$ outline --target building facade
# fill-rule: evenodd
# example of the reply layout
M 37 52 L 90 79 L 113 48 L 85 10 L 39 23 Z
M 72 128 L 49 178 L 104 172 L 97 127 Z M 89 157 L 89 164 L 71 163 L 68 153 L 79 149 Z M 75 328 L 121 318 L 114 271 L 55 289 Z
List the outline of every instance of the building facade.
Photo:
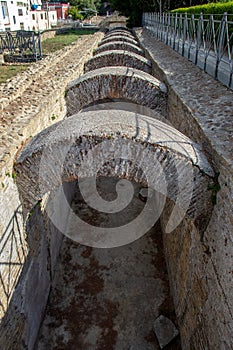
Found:
M 33 3 L 29 0 L 3 0 L 5 1 L 0 0 L 0 31 L 32 30 L 39 31 L 49 29 L 57 24 L 57 14 L 56 10 L 52 11 L 48 8 L 43 10 L 41 0 L 33 0 Z
M 47 6 L 49 7 L 49 11 L 50 10 L 56 11 L 58 20 L 63 20 L 67 19 L 68 15 L 68 12 L 70 5 L 69 3 L 53 2 L 49 2 Z
M 36 31 L 42 31 L 47 29 L 51 29 L 52 27 L 56 26 L 57 22 L 57 13 L 56 11 L 44 10 L 38 10 L 34 11 L 30 11 L 31 25 L 31 30 Z

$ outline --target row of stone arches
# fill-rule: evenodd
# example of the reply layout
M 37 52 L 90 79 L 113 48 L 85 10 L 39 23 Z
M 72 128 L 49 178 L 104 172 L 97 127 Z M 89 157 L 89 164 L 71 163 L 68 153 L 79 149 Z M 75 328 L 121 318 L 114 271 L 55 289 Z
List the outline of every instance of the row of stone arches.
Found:
M 130 32 L 124 29 L 116 29 L 110 31 L 100 44 L 92 59 L 85 64 L 85 74 L 70 84 L 66 92 L 67 114 L 68 118 L 45 130 L 28 143 L 17 158 L 15 169 L 18 174 L 17 181 L 20 194 L 26 213 L 44 194 L 57 188 L 64 182 L 72 181 L 81 177 L 88 177 L 88 173 L 80 171 L 84 154 L 89 152 L 96 144 L 110 139 L 118 142 L 122 147 L 121 152 L 130 159 L 127 163 L 123 158 L 121 172 L 114 162 L 108 162 L 108 171 L 104 172 L 106 176 L 128 177 L 140 182 L 145 180 L 134 175 L 136 164 L 123 150 L 125 146 L 121 139 L 133 140 L 151 150 L 153 155 L 157 153 L 164 155 L 157 160 L 163 170 L 167 184 L 166 191 L 161 190 L 162 194 L 172 202 L 173 210 L 170 210 L 170 216 L 176 227 L 186 215 L 196 224 L 200 230 L 204 229 L 209 219 L 212 208 L 210 193 L 207 189 L 212 180 L 214 173 L 199 146 L 168 124 L 137 113 L 119 109 L 119 103 L 127 101 L 140 106 L 145 106 L 160 115 L 166 116 L 166 107 L 167 91 L 165 85 L 151 74 L 151 63 L 145 57 L 144 53 L 136 39 Z M 118 109 L 109 111 L 107 104 L 102 102 L 118 102 Z M 97 112 L 95 106 L 103 103 L 102 112 Z M 119 157 L 119 148 L 116 148 L 118 154 L 111 153 L 112 160 Z M 169 218 L 166 217 L 164 226 L 168 226 Z M 137 47 L 137 54 L 132 51 L 132 47 Z M 156 190 L 160 191 L 157 181 Z M 68 152 L 68 156 L 64 157 L 64 152 Z M 91 105 L 91 110 L 84 112 Z M 128 38 L 135 43 L 124 40 Z M 95 158 L 100 160 L 98 153 Z M 156 177 L 156 170 L 152 176 Z M 152 166 L 150 173 L 154 171 Z M 98 172 L 103 174 L 102 169 Z M 115 63 L 120 62 L 121 66 Z M 134 147 L 131 143 L 129 147 Z
M 179 313 L 181 307 L 187 311 L 189 307 L 183 297 L 179 298 L 175 289 L 181 289 L 180 295 L 183 296 L 183 282 L 186 278 L 187 263 L 182 248 L 184 244 L 190 250 L 193 239 L 201 240 L 213 209 L 210 189 L 214 177 L 214 173 L 201 148 L 167 122 L 167 87 L 152 73 L 152 65 L 145 55 L 133 34 L 127 30 L 122 28 L 109 31 L 99 45 L 100 50 L 95 51 L 93 57 L 85 64 L 84 73 L 68 86 L 65 93 L 67 112 L 65 119 L 40 132 L 25 145 L 17 157 L 15 164 L 16 180 L 23 207 L 25 217 L 42 198 L 48 197 L 46 212 L 50 220 L 57 229 L 73 240 L 88 246 L 102 248 L 123 246 L 139 238 L 151 228 L 156 220 L 160 220 L 163 231 L 164 247 L 168 267 L 178 260 L 176 255 L 180 254 L 183 265 L 176 267 L 181 278 L 170 280 L 181 333 L 183 314 Z M 99 196 L 95 184 L 97 178 L 111 178 L 138 183 L 148 189 L 146 206 L 133 221 L 119 227 L 103 228 L 88 225 L 82 220 L 72 219 L 76 230 L 67 232 L 67 217 L 73 217 L 72 208 L 67 207 L 74 198 L 74 189 L 78 181 L 91 206 L 105 212 L 124 211 L 125 201 L 131 198 L 130 186 L 116 186 L 117 198 L 110 203 Z M 58 254 L 51 249 L 52 261 L 55 261 Z M 132 48 L 137 47 L 137 54 Z

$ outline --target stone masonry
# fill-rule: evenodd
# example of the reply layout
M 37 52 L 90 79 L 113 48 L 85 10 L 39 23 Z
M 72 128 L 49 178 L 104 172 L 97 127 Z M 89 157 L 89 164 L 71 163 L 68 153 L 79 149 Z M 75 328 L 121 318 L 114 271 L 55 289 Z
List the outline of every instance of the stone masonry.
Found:
M 122 40 L 123 41 L 113 41 L 109 43 L 104 44 L 100 46 L 95 50 L 94 55 L 98 54 L 101 52 L 112 50 L 123 50 L 127 51 L 134 52 L 137 54 L 144 56 L 144 53 L 142 49 L 141 49 L 137 46 L 133 44 L 126 42 Z
M 68 116 L 78 113 L 83 108 L 99 100 L 110 99 L 124 99 L 155 109 L 161 110 L 165 108 L 165 103 L 166 95 L 164 91 L 166 87 L 162 83 L 151 75 L 148 74 L 139 70 L 125 67 L 104 67 L 99 69 L 93 70 L 87 73 L 74 81 L 68 86 L 66 94 L 67 112 Z
M 85 73 L 89 72 L 89 71 L 104 67 L 111 66 L 121 66 L 133 68 L 143 71 L 150 74 L 151 72 L 151 62 L 144 57 L 135 53 L 131 52 L 127 52 L 123 50 L 116 50 L 112 51 L 104 51 L 104 52 L 97 55 L 96 55 L 85 63 Z
M 38 69 L 38 81 L 33 81 L 33 70 L 29 74 L 29 85 L 15 91 L 15 97 L 11 97 L 5 84 L 3 94 L 3 119 L 2 130 L 6 130 L 3 145 L 0 204 L 0 212 L 4 214 L 0 223 L 4 237 L 8 237 L 8 232 L 14 232 L 15 223 L 20 222 L 17 238 L 22 244 L 16 244 L 14 254 L 9 254 L 7 249 L 2 248 L 4 260 L 8 259 L 8 265 L 20 261 L 9 289 L 9 270 L 1 266 L 0 271 L 4 281 L 1 293 L 5 299 L 2 310 L 5 314 L 1 337 L 6 350 L 18 350 L 21 339 L 25 348 L 33 349 L 40 321 L 45 307 L 53 275 L 53 270 L 59 250 L 56 246 L 52 228 L 46 228 L 49 224 L 45 215 L 42 226 L 41 221 L 48 191 L 78 177 L 79 162 L 90 148 L 104 140 L 116 141 L 121 139 L 142 144 L 155 154 L 164 167 L 169 189 L 165 207 L 160 219 L 163 232 L 163 243 L 173 299 L 181 336 L 182 348 L 186 350 L 213 349 L 232 349 L 233 309 L 233 281 L 232 274 L 233 258 L 232 247 L 233 217 L 232 102 L 233 93 L 211 78 L 173 51 L 141 29 L 134 31 L 140 45 L 135 45 L 138 54 L 152 62 L 152 74 L 131 68 L 124 67 L 103 67 L 91 70 L 79 79 L 84 63 L 103 36 L 101 32 L 91 37 L 80 40 L 72 47 L 61 52 L 61 60 L 66 68 L 65 73 L 58 61 L 48 69 L 44 67 L 47 77 L 45 83 Z M 176 220 L 174 213 L 179 192 L 185 183 L 175 183 L 176 172 L 182 176 L 188 168 L 194 171 L 194 185 L 190 207 L 177 228 L 170 233 L 165 229 L 171 220 Z M 105 106 L 82 113 L 82 108 L 91 108 L 93 104 L 116 99 L 153 108 L 156 113 L 165 119 L 166 123 L 128 111 L 110 110 Z M 48 232 L 29 242 L 29 258 L 26 265 L 27 247 L 22 230 L 22 213 L 32 208 L 42 198 L 41 210 L 36 206 L 35 226 L 40 226 L 39 232 Z M 121 164 L 109 163 L 99 171 L 104 176 L 116 176 L 132 179 L 144 183 L 144 179 L 130 160 Z M 129 31 L 118 29 L 109 32 L 105 37 L 113 39 L 111 43 L 102 45 L 95 51 L 93 60 L 109 50 L 126 50 L 127 54 L 135 50 L 133 44 L 113 40 L 117 32 L 130 38 L 134 37 Z M 46 140 L 50 140 L 45 159 L 51 167 L 44 167 L 44 193 L 37 185 L 42 152 L 46 149 Z M 62 176 L 55 176 L 64 152 L 64 142 L 74 143 L 66 158 Z M 45 295 L 38 295 L 39 310 L 30 291 L 32 280 L 35 287 L 38 280 Z M 24 266 L 27 272 L 23 276 L 23 287 L 19 284 L 11 301 L 11 297 L 18 277 Z M 122 147 L 125 154 L 131 160 L 134 149 Z M 59 219 L 66 225 L 66 213 L 61 211 Z M 72 198 L 72 189 L 66 194 L 69 202 Z M 84 168 L 82 176 L 89 176 L 88 168 Z M 18 150 L 14 169 L 12 160 Z M 174 167 L 174 161 L 178 159 L 178 168 Z M 77 79 L 66 88 L 68 81 Z M 32 315 L 35 311 L 37 315 L 36 322 Z M 45 102 L 38 106 L 38 99 Z M 70 118 L 60 121 L 66 115 Z M 37 279 L 38 267 L 41 272 Z M 29 137 L 37 135 L 29 142 Z M 16 217 L 20 211 L 20 221 Z M 21 253 L 16 249 L 21 245 Z M 36 325 L 31 329 L 33 320 Z M 49 266 L 46 273 L 46 261 Z M 107 148 L 104 154 L 111 150 Z
M 43 129 L 63 118 L 66 112 L 64 93 L 65 88 L 68 83 L 83 72 L 84 63 L 91 55 L 103 35 L 101 32 L 90 36 L 83 36 L 75 43 L 47 57 L 42 61 L 32 64 L 29 69 L 20 75 L 1 85 L 1 106 L 0 129 L 1 133 L 0 158 L 0 210 L 1 214 L 0 221 L 1 237 L 0 250 L 1 254 L 0 271 L 1 282 L 0 287 L 1 302 L 0 309 L 0 315 L 3 319 L 0 332 L 1 336 L 0 349 L 20 349 L 13 345 L 15 339 L 20 339 L 20 335 L 29 342 L 33 342 L 35 333 L 31 334 L 32 338 L 30 340 L 29 324 L 25 327 L 24 318 L 28 311 L 24 311 L 24 301 L 29 299 L 22 292 L 23 284 L 30 282 L 30 290 L 34 289 L 38 282 L 30 277 L 40 264 L 43 271 L 43 259 L 30 260 L 33 256 L 28 257 L 28 244 L 23 224 L 22 209 L 15 180 L 13 169 L 14 158 L 22 146 L 31 138 Z M 23 276 L 25 280 L 22 285 L 18 287 L 18 293 L 12 302 L 12 296 L 18 281 Z M 16 310 L 14 305 L 18 304 L 19 297 L 22 302 L 19 312 L 21 321 L 16 325 L 20 317 L 15 314 Z M 41 239 L 41 250 L 47 250 L 45 240 Z M 29 246 L 31 251 L 37 251 L 31 240 Z M 38 314 L 37 325 L 39 326 L 41 314 Z M 46 301 L 46 292 L 43 298 L 43 291 L 41 297 Z M 28 277 L 27 270 L 31 265 Z M 45 274 L 45 280 L 50 283 Z M 22 270 L 24 274 L 20 277 Z M 8 318 L 10 314 L 12 318 Z
M 156 140 L 162 140 L 164 136 L 152 133 L 153 123 L 144 116 L 145 128 L 139 129 L 135 126 L 141 124 L 139 115 L 135 118 L 136 124 L 132 123 L 134 119 L 121 112 L 124 121 L 130 119 L 127 124 L 129 129 L 122 127 L 119 121 L 119 111 L 112 112 L 96 111 L 70 116 L 95 102 L 114 97 L 132 101 L 130 94 L 130 85 L 133 92 L 138 91 L 133 85 L 137 77 L 144 77 L 146 84 L 156 81 L 151 91 L 146 88 L 140 91 L 141 101 L 153 97 L 147 106 L 154 108 L 158 105 L 151 92 L 164 94 L 163 85 L 152 76 L 143 72 L 127 69 L 123 67 L 110 67 L 95 70 L 88 73 L 71 84 L 68 88 L 66 95 L 68 114 L 69 118 L 62 123 L 44 131 L 35 138 L 24 149 L 18 158 L 15 168 L 18 175 L 18 184 L 25 210 L 30 208 L 45 193 L 50 189 L 55 188 L 64 181 L 70 181 L 78 176 L 89 176 L 88 172 L 81 175 L 76 174 L 79 168 L 78 159 L 100 140 L 111 138 L 113 143 L 116 134 L 118 138 L 124 135 L 127 140 L 135 137 L 135 130 L 145 136 L 149 146 L 156 144 Z M 192 305 L 185 304 L 183 314 L 179 314 L 179 306 L 188 292 L 186 274 L 192 273 L 196 276 L 195 264 L 189 268 L 186 249 L 190 249 L 190 244 L 182 245 L 191 236 L 193 240 L 192 244 L 195 248 L 194 260 L 201 255 L 206 247 L 203 239 L 212 211 L 213 193 L 207 189 L 216 186 L 215 182 L 204 181 L 204 172 L 214 180 L 215 175 L 211 167 L 199 164 L 197 170 L 194 174 L 194 181 L 200 182 L 200 187 L 194 185 L 190 210 L 190 214 L 200 213 L 185 217 L 174 232 L 165 234 L 167 225 L 177 219 L 172 212 L 177 208 L 173 206 L 177 198 L 174 180 L 174 172 L 171 147 L 173 141 L 176 145 L 174 153 L 182 154 L 182 150 L 191 157 L 191 168 L 196 164 L 188 148 L 192 141 L 188 140 L 187 145 L 179 150 L 176 148 L 179 143 L 173 136 L 178 135 L 178 131 L 174 129 L 172 140 L 168 139 L 168 126 L 164 124 L 165 143 L 167 148 L 166 155 L 161 158 L 171 165 L 171 171 L 165 176 L 172 181 L 168 187 L 175 193 L 169 192 L 167 198 L 167 202 L 161 218 L 161 222 L 164 229 L 164 240 L 167 262 L 170 275 L 182 338 L 182 343 L 185 349 L 198 349 L 199 343 L 209 344 L 210 340 L 204 332 L 200 333 L 201 324 L 198 320 L 203 316 L 202 309 L 204 300 L 199 304 L 199 298 L 203 298 L 201 294 L 196 294 L 193 289 L 190 298 L 196 309 L 195 315 L 192 311 Z M 138 179 L 135 172 L 135 165 L 131 165 L 133 173 L 129 172 L 130 167 L 127 163 L 124 171 L 118 163 L 116 168 L 110 164 L 99 173 L 105 176 L 126 176 L 135 180 L 143 181 L 143 179 Z M 37 177 L 41 163 L 41 154 L 46 154 L 46 160 L 50 167 L 44 166 L 44 192 L 40 193 L 38 189 L 39 178 Z M 66 137 L 68 143 L 75 142 L 66 158 L 67 162 L 63 163 L 62 153 L 66 143 Z M 180 166 L 178 173 L 184 178 L 181 173 L 190 165 L 179 162 Z M 131 78 L 127 87 L 119 78 L 128 76 L 128 71 Z M 60 169 L 60 160 L 64 166 L 64 175 L 56 174 L 56 168 Z M 186 333 L 187 325 L 182 323 L 181 315 L 185 317 L 191 331 Z M 50 152 L 46 152 L 43 146 L 48 138 L 50 140 L 49 147 Z M 116 76 L 112 90 L 110 82 L 112 73 Z M 162 125 L 155 124 L 155 129 L 162 129 Z M 178 272 L 175 276 L 172 269 L 176 266 Z M 194 152 L 195 158 L 198 153 L 199 146 Z M 201 150 L 201 159 L 206 159 Z M 69 129 L 74 138 L 70 139 Z M 133 101 L 140 103 L 139 97 Z M 52 171 L 50 176 L 48 171 L 51 166 Z M 54 149 L 51 141 L 55 140 Z M 86 84 L 90 79 L 94 79 L 90 83 Z M 130 154 L 125 157 L 133 158 Z M 109 119 L 105 125 L 105 118 Z M 145 144 L 143 136 L 141 142 Z M 101 128 L 96 130 L 95 125 Z M 29 178 L 31 183 L 26 184 Z M 115 87 L 120 82 L 119 88 Z M 123 91 L 118 97 L 119 91 Z M 98 112 L 100 117 L 98 122 Z M 118 150 L 114 146 L 114 151 Z M 197 283 L 202 283 L 197 279 Z M 192 313 L 192 318 L 188 315 Z M 149 137 L 147 134 L 150 129 Z M 179 254 L 182 246 L 181 255 Z M 74 167 L 74 158 L 76 166 Z M 119 174 L 116 169 L 120 170 Z
M 195 227 L 190 227 L 190 223 L 184 221 L 180 229 L 175 231 L 174 234 L 165 236 L 164 241 L 172 291 L 181 332 L 182 344 L 184 349 L 232 349 L 233 345 L 232 331 L 233 327 L 233 269 L 233 164 L 233 145 L 232 141 L 233 129 L 232 123 L 233 113 L 233 92 L 228 89 L 161 42 L 152 37 L 148 32 L 139 29 L 135 33 L 146 53 L 146 57 L 152 60 L 154 74 L 168 86 L 168 119 L 175 128 L 202 146 L 207 157 L 212 164 L 218 176 L 218 184 L 213 189 L 214 209 L 209 223 L 205 230 L 204 234 L 200 236 Z M 170 215 L 166 211 L 163 216 Z
M 103 45 L 104 44 L 114 41 L 116 42 L 117 41 L 121 41 L 130 43 L 134 45 L 137 45 L 138 43 L 137 41 L 127 36 L 119 35 L 114 35 L 116 36 L 111 36 L 106 38 L 102 40 L 100 44 L 98 45 L 99 47 Z
M 212 210 L 211 193 L 206 191 L 207 185 L 212 183 L 211 179 L 214 175 L 213 171 L 201 151 L 192 141 L 171 127 L 159 121 L 130 112 L 117 110 L 107 111 L 98 111 L 84 112 L 74 115 L 43 131 L 24 148 L 17 160 L 15 168 L 17 175 L 17 184 L 25 210 L 30 211 L 38 201 L 48 192 L 59 187 L 63 181 L 67 182 L 91 176 L 80 169 L 82 165 L 82 154 L 87 152 L 97 144 L 102 142 L 106 149 L 95 155 L 95 159 L 90 158 L 90 169 L 95 169 L 101 162 L 102 153 L 107 154 L 109 144 L 104 142 L 111 134 L 111 141 L 115 143 L 110 159 L 117 159 L 117 154 L 122 153 L 125 147 L 125 140 L 132 140 L 147 145 L 148 152 L 153 154 L 153 159 L 162 164 L 168 184 L 168 191 L 165 195 L 175 203 L 178 196 L 178 188 L 175 184 L 175 171 L 179 172 L 180 179 L 184 182 L 186 175 L 194 173 L 193 195 L 187 213 L 192 220 L 196 221 L 198 227 L 198 220 L 203 226 L 203 219 L 207 221 Z M 99 176 L 114 177 L 121 177 L 123 173 L 128 179 L 132 179 L 137 182 L 145 182 L 143 173 L 136 170 L 138 165 L 133 162 L 138 151 L 136 143 L 124 152 L 126 159 L 131 159 L 133 164 L 110 162 L 108 167 L 98 171 Z M 141 166 L 147 168 L 148 153 L 144 152 L 140 158 Z M 69 148 L 70 143 L 70 150 L 64 160 L 63 149 Z M 148 136 L 148 127 L 151 131 Z M 60 173 L 62 168 L 65 173 Z M 46 159 L 42 159 L 46 153 Z M 156 184 L 161 183 L 157 179 Z M 47 162 L 42 166 L 43 161 Z M 199 227 L 200 232 L 203 227 Z M 75 158 L 75 167 L 73 160 Z M 68 132 L 72 130 L 72 134 Z

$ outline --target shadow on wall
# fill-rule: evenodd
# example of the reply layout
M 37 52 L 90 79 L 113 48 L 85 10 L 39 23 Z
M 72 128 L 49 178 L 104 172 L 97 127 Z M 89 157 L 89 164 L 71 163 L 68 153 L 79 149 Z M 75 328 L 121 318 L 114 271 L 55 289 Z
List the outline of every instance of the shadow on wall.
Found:
M 10 300 L 13 293 L 19 277 L 22 271 L 27 255 L 27 247 L 22 226 L 23 219 L 22 206 L 20 205 L 14 213 L 5 231 L 1 237 L 0 242 L 0 293 L 1 297 L 0 304 L 0 318 L 3 317 L 7 310 L 8 309 Z
M 47 214 L 46 208 L 50 198 L 50 193 L 42 198 L 33 208 L 26 219 L 26 225 L 25 230 L 23 224 L 23 213 L 21 205 L 17 210 L 0 242 L 1 244 L 1 282 L 3 289 L 1 292 L 1 300 L 2 320 L 0 326 L 0 349 L 9 350 L 28 349 L 33 350 L 41 322 L 47 303 L 52 281 L 54 277 L 54 271 L 62 242 L 63 236 L 53 224 Z M 73 197 L 73 186 L 65 184 L 61 186 L 69 203 Z M 8 249 L 11 252 L 9 261 L 4 261 L 4 253 L 8 254 Z M 64 218 L 68 219 L 67 213 L 63 210 Z
M 19 230 L 20 227 L 19 222 L 22 218 L 22 211 L 20 206 L 9 224 L 10 229 L 6 231 L 1 242 L 1 282 L 2 286 L 1 297 L 2 320 L 0 326 L 0 349 L 8 350 L 29 349 L 33 349 L 36 339 L 42 316 L 46 306 L 53 276 L 53 271 L 60 248 L 62 240 L 62 236 L 54 226 L 49 221 L 43 207 L 42 202 L 39 202 L 30 214 L 26 224 L 26 230 Z M 12 253 L 9 261 L 4 261 L 4 254 L 7 244 Z M 26 244 L 25 235 L 27 240 Z

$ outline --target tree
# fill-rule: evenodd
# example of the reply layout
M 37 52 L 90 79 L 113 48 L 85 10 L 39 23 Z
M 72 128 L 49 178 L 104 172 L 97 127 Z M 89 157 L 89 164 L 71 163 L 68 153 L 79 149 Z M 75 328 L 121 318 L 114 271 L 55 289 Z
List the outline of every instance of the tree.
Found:
M 68 11 L 68 14 L 71 15 L 73 20 L 82 20 L 83 18 L 82 14 L 80 14 L 77 7 L 75 6 L 71 6 Z
M 156 6 L 158 1 L 154 0 L 123 0 L 125 1 L 119 0 L 110 0 L 111 6 L 113 10 L 116 10 L 120 12 L 120 14 L 124 15 L 129 18 L 128 21 L 128 26 L 130 27 L 137 26 L 141 26 L 142 13 L 146 11 L 157 11 Z
M 82 11 L 87 8 L 92 8 L 90 9 L 96 10 L 96 8 L 94 0 L 70 0 L 69 2 L 72 6 L 76 6 L 80 12 L 80 10 Z
M 113 10 L 116 10 L 120 12 L 120 14 L 124 15 L 129 18 L 128 21 L 128 26 L 131 27 L 136 26 L 140 26 L 141 24 L 142 12 L 159 12 L 161 13 L 165 11 L 169 11 L 181 7 L 186 7 L 204 4 L 209 2 L 213 2 L 218 0 L 110 0 L 111 5 Z
M 95 13 L 96 9 L 95 2 L 94 0 L 70 0 L 71 8 L 69 12 L 73 19 L 80 19 L 92 17 L 96 12 Z

